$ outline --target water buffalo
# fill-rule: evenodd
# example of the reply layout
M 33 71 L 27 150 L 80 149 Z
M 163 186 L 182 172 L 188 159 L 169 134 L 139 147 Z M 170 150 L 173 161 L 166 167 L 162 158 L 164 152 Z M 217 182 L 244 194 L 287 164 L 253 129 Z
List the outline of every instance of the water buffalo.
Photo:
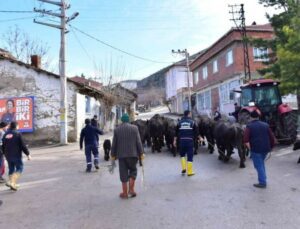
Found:
M 294 144 L 293 150 L 297 150 L 300 149 L 300 140 L 297 140 Z M 299 158 L 297 163 L 300 163 L 300 156 Z
M 215 138 L 219 153 L 219 159 L 224 161 L 225 162 L 229 161 L 229 160 L 234 148 L 237 148 L 240 159 L 240 168 L 245 168 L 245 162 L 246 158 L 245 153 L 245 147 L 243 143 L 243 130 L 239 123 L 230 124 L 229 122 L 221 121 L 217 121 L 214 128 L 214 138 Z
M 215 142 L 214 137 L 214 133 L 213 133 L 215 122 L 207 116 L 203 115 L 199 115 L 198 118 L 198 122 L 199 134 L 203 139 L 206 138 L 208 146 L 207 146 L 210 153 L 212 154 L 214 151 L 214 146 Z
M 173 145 L 174 139 L 176 136 L 176 128 L 177 124 L 175 120 L 169 118 L 165 118 L 165 136 L 166 144 L 168 148 L 168 150 L 172 153 L 175 158 L 176 154 L 176 150 L 177 151 L 175 146 Z
M 132 124 L 136 125 L 138 128 L 142 143 L 144 146 L 147 142 L 147 146 L 150 147 L 151 145 L 151 141 L 149 127 L 149 123 L 148 119 L 147 121 L 139 119 L 134 121 L 133 120 Z
M 164 118 L 161 116 L 157 114 L 156 113 L 149 121 L 149 128 L 152 145 L 152 152 L 156 152 L 154 151 L 160 152 L 163 145 L 165 129 Z

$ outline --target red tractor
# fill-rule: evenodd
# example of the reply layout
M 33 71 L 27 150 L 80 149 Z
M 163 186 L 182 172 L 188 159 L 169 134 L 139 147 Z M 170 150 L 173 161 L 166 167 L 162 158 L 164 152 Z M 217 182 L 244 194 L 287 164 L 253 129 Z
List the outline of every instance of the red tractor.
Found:
M 292 108 L 287 105 L 282 103 L 282 100 L 278 86 L 280 82 L 269 79 L 257 79 L 259 80 L 254 80 L 242 86 L 241 87 L 241 109 L 238 115 L 238 121 L 242 124 L 247 124 L 250 119 L 250 114 L 253 110 L 257 110 L 261 117 L 261 119 L 269 124 L 279 143 L 284 144 L 289 144 L 293 143 L 296 139 L 297 135 L 297 112 L 292 110 Z

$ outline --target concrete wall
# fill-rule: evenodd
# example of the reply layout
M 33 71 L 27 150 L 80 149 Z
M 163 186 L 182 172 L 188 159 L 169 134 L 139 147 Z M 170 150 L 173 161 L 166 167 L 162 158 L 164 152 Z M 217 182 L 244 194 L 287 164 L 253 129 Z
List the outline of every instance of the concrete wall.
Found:
M 84 95 L 77 93 L 76 94 L 76 108 L 77 106 L 76 113 L 76 119 L 77 139 L 79 139 L 80 135 L 80 133 L 81 129 L 85 126 L 84 121 L 86 117 L 85 106 L 85 95 Z
M 34 144 L 49 142 L 59 142 L 59 119 L 60 115 L 59 111 L 60 105 L 60 80 L 52 75 L 50 75 L 43 73 L 39 73 L 32 69 L 6 60 L 0 60 L 0 93 L 2 98 L 28 96 L 35 96 L 34 115 L 34 125 L 35 131 L 32 133 L 23 133 L 24 137 L 29 143 Z M 69 82 L 67 86 L 68 106 L 68 119 L 69 141 L 76 141 L 77 137 L 76 112 L 76 86 Z

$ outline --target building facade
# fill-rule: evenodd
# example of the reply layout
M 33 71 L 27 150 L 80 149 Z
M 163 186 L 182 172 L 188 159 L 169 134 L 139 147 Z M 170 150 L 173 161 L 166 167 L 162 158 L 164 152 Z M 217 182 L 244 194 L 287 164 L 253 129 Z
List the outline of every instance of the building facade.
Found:
M 34 98 L 33 117 L 33 132 L 24 134 L 25 139 L 32 144 L 59 142 L 60 125 L 60 77 L 57 75 L 43 70 L 36 66 L 29 65 L 17 60 L 0 56 L 0 91 L 2 99 L 21 97 L 30 97 Z M 72 142 L 77 140 L 79 135 L 79 130 L 84 122 L 84 118 L 80 113 L 82 108 L 77 106 L 77 104 L 83 104 L 80 102 L 82 95 L 84 100 L 84 95 L 78 94 L 78 87 L 73 82 L 69 81 L 67 83 L 67 93 L 68 105 L 67 110 L 68 118 L 68 141 Z M 16 122 L 19 121 L 17 116 Z
M 213 110 L 217 109 L 226 114 L 234 110 L 234 103 L 239 101 L 238 97 L 233 97 L 231 93 L 234 89 L 238 89 L 245 79 L 244 68 L 244 54 L 241 34 L 237 29 L 233 28 L 224 35 L 212 45 L 204 51 L 202 55 L 197 58 L 191 63 L 190 68 L 192 72 L 194 85 L 193 90 L 195 92 L 196 100 L 196 106 L 198 113 L 203 113 L 210 114 Z M 249 45 L 249 59 L 252 78 L 258 78 L 259 76 L 256 70 L 264 67 L 263 62 L 268 61 L 266 54 L 270 51 L 266 48 L 262 47 L 256 47 Z M 268 24 L 264 25 L 257 25 L 247 26 L 247 37 L 254 38 L 273 39 L 274 35 L 272 27 Z
M 193 88 L 193 81 L 191 72 L 187 73 L 186 60 L 182 60 L 168 67 L 165 73 L 165 79 L 166 99 L 170 105 L 171 112 L 178 113 L 183 113 L 188 107 L 189 99 L 188 87 Z M 189 62 L 193 61 L 203 53 L 203 51 L 201 51 L 189 57 Z M 187 80 L 189 76 L 189 81 Z

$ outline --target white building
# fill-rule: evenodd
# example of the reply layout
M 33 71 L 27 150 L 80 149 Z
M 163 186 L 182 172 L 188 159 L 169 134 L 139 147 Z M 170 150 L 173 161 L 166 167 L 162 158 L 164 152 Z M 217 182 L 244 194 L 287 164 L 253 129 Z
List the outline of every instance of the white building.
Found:
M 166 93 L 166 100 L 171 102 L 171 111 L 175 113 L 182 113 L 185 111 L 184 110 L 188 109 L 188 99 L 189 95 L 188 90 L 188 86 L 192 89 L 193 85 L 193 81 L 191 72 L 190 71 L 187 75 L 186 60 L 182 60 L 172 65 L 167 68 L 165 73 L 165 77 L 166 87 L 165 85 Z M 192 61 L 200 55 L 201 55 L 202 51 L 190 56 L 189 60 Z M 188 80 L 188 74 L 189 76 L 189 83 Z
M 171 111 L 175 113 L 183 113 L 184 110 L 187 109 L 188 101 L 188 97 L 186 97 L 186 93 L 183 93 L 183 88 L 187 88 L 188 86 L 188 82 L 187 71 L 185 66 L 175 65 L 170 67 L 168 71 L 165 73 L 166 83 L 166 99 L 170 101 L 171 103 Z M 189 74 L 190 80 L 189 78 L 190 87 L 192 87 L 192 80 L 190 72 Z
M 15 101 L 21 101 L 17 98 L 33 98 L 33 106 L 30 113 L 31 119 L 27 124 L 32 124 L 32 128 L 23 135 L 27 142 L 31 144 L 42 144 L 55 142 L 59 142 L 60 130 L 60 76 L 50 72 L 41 69 L 39 65 L 40 61 L 33 61 L 32 65 L 27 64 L 10 57 L 5 56 L 0 54 L 0 94 L 1 110 L 5 110 L 5 103 L 2 101 L 15 98 Z M 68 105 L 67 109 L 68 133 L 68 141 L 73 142 L 79 139 L 80 132 L 84 124 L 85 118 L 92 118 L 94 114 L 100 116 L 112 117 L 112 119 L 104 118 L 104 124 L 111 123 L 115 123 L 114 119 L 117 115 L 111 115 L 113 106 L 121 105 L 125 101 L 127 107 L 134 106 L 136 97 L 132 95 L 128 98 L 117 98 L 113 95 L 100 90 L 89 83 L 86 84 L 67 78 L 67 95 Z M 22 108 L 15 105 L 14 109 L 16 121 L 23 121 L 18 119 L 18 111 Z M 111 107 L 106 105 L 111 103 Z

